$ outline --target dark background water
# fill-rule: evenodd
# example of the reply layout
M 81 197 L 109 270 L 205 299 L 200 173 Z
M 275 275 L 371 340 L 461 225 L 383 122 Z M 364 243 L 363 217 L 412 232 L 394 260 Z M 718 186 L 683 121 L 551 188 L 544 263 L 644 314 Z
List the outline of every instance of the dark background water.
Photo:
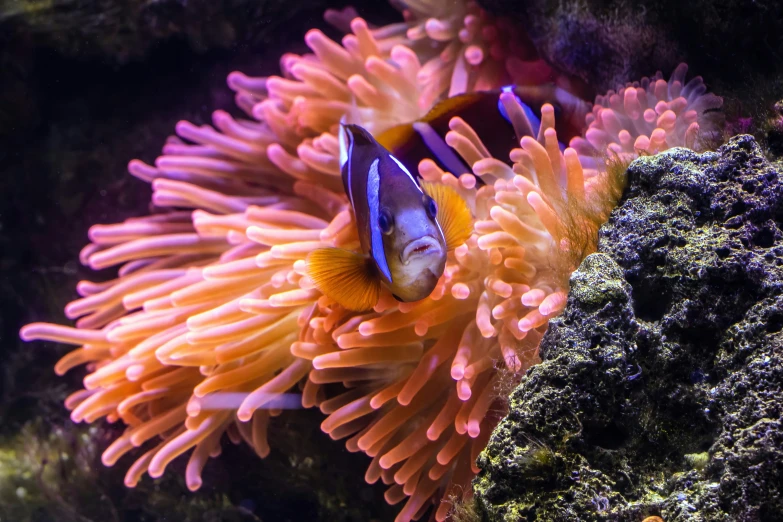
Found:
M 96 274 L 77 262 L 90 224 L 115 222 L 146 212 L 151 188 L 126 173 L 127 162 L 135 157 L 151 163 L 179 119 L 209 124 L 213 109 L 237 111 L 224 77 L 234 69 L 253 75 L 277 74 L 279 57 L 285 51 L 304 53 L 303 34 L 313 26 L 339 36 L 323 22 L 324 1 L 290 2 L 133 2 L 119 4 L 56 2 L 49 4 L 0 1 L 0 296 L 0 519 L 18 521 L 262 520 L 267 521 L 392 520 L 394 511 L 383 501 L 383 486 L 368 486 L 362 477 L 369 459 L 352 453 L 320 432 L 318 412 L 290 412 L 271 424 L 272 455 L 262 461 L 246 447 L 225 445 L 223 455 L 206 465 L 203 489 L 192 495 L 181 478 L 186 458 L 175 462 L 160 481 L 145 477 L 135 490 L 124 488 L 122 478 L 133 459 L 127 456 L 111 470 L 100 465 L 100 453 L 122 429 L 102 421 L 90 426 L 72 424 L 61 401 L 79 387 L 85 371 L 77 368 L 62 378 L 54 376 L 53 365 L 70 347 L 51 343 L 21 343 L 17 332 L 24 323 L 43 320 L 71 324 L 63 315 L 64 304 L 76 297 L 75 286 L 80 279 L 110 279 L 111 271 Z M 375 22 L 395 20 L 398 15 L 382 2 L 366 2 L 370 10 L 358 6 L 360 13 Z M 135 6 L 154 5 L 156 9 L 134 12 Z M 128 12 L 117 12 L 112 5 L 122 5 Z M 131 25 L 122 17 L 138 16 Z

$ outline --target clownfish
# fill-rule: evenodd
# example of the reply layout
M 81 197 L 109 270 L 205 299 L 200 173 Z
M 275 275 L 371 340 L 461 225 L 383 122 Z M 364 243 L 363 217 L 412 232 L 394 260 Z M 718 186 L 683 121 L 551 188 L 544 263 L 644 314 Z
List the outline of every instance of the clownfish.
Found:
M 324 248 L 313 251 L 307 258 L 307 271 L 317 289 L 347 309 L 358 311 L 370 310 L 379 300 L 382 285 L 386 287 L 397 300 L 405 302 L 418 301 L 430 295 L 444 271 L 447 253 L 465 242 L 472 232 L 472 218 L 467 204 L 455 190 L 443 184 L 423 181 L 377 141 L 368 131 L 358 125 L 341 123 L 339 128 L 340 164 L 343 185 L 352 207 L 362 252 L 357 252 L 336 248 Z
M 429 157 L 442 169 L 456 176 L 473 171 L 455 150 L 446 143 L 445 137 L 448 132 L 451 119 L 456 116 L 462 118 L 479 136 L 490 155 L 510 165 L 509 151 L 520 146 L 520 139 L 525 136 L 537 137 L 541 131 L 542 107 L 546 102 L 554 108 L 554 123 L 559 137 L 567 142 L 573 137 L 581 135 L 585 117 L 591 108 L 587 102 L 553 85 L 537 86 L 523 86 L 509 85 L 496 90 L 480 91 L 458 95 L 444 100 L 437 104 L 422 118 L 414 122 L 394 126 L 378 135 L 378 142 L 387 149 L 409 169 L 416 172 L 420 161 Z M 522 111 L 508 111 L 508 100 L 504 103 L 504 97 L 513 96 Z M 566 147 L 560 143 L 561 151 Z

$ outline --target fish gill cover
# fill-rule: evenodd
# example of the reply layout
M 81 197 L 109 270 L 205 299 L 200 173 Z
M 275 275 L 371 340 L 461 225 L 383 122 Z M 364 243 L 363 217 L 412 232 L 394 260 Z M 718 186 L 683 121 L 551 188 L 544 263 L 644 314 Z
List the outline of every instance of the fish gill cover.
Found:
M 503 392 L 538 361 L 538 345 L 550 319 L 566 306 L 570 273 L 596 248 L 597 232 L 621 194 L 625 164 L 635 157 L 682 145 L 700 150 L 719 136 L 721 99 L 708 93 L 700 77 L 686 80 L 687 67 L 680 65 L 667 82 L 660 73 L 599 96 L 585 119 L 583 134 L 560 151 L 552 105 L 543 105 L 540 134 L 523 138 L 506 158 L 490 158 L 481 137 L 460 117 L 452 118 L 446 141 L 474 171 L 456 178 L 425 159 L 418 172 L 427 181 L 453 186 L 469 204 L 476 224 L 469 240 L 449 255 L 444 274 L 431 296 L 416 303 L 398 303 L 387 293 L 370 313 L 349 312 L 319 293 L 307 275 L 306 255 L 322 246 L 358 250 L 357 230 L 340 181 L 337 123 L 350 110 L 372 134 L 422 117 L 437 100 L 456 94 L 514 84 L 551 89 L 563 98 L 582 94 L 584 86 L 543 63 L 517 26 L 488 14 L 472 2 L 410 1 L 402 8 L 403 21 L 382 27 L 371 26 L 350 9 L 327 12 L 326 19 L 348 33 L 338 44 L 316 29 L 304 37 L 311 53 L 281 57 L 281 75 L 257 78 L 234 72 L 227 78 L 245 118 L 215 111 L 212 126 L 180 122 L 153 165 L 131 160 L 128 172 L 152 184 L 153 213 L 114 224 L 93 226 L 79 260 L 95 270 L 118 266 L 118 278 L 103 283 L 79 282 L 80 298 L 65 307 L 76 328 L 37 322 L 21 329 L 24 340 L 43 339 L 77 345 L 55 366 L 58 375 L 86 363 L 84 386 L 65 401 L 74 422 L 121 421 L 128 427 L 102 454 L 108 467 L 133 454 L 124 483 L 133 488 L 145 473 L 159 478 L 173 459 L 187 454 L 186 483 L 191 490 L 199 489 L 209 458 L 218 454 L 223 439 L 249 444 L 261 458 L 270 453 L 266 429 L 285 408 L 318 407 L 325 416 L 322 431 L 372 458 L 365 479 L 387 483 L 386 501 L 401 504 L 398 522 L 420 518 L 435 501 L 434 518 L 446 520 L 454 497 L 470 497 L 477 458 L 507 406 Z M 510 117 L 523 111 L 512 95 L 503 100 Z

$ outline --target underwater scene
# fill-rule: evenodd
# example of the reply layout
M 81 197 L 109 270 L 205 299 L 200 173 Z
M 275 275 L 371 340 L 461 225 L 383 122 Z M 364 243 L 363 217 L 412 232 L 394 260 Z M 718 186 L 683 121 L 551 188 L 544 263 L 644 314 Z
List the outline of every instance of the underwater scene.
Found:
M 783 5 L 776 0 L 292 0 L 0 0 L 0 454 L 0 522 L 515 522 L 520 521 L 783 522 Z

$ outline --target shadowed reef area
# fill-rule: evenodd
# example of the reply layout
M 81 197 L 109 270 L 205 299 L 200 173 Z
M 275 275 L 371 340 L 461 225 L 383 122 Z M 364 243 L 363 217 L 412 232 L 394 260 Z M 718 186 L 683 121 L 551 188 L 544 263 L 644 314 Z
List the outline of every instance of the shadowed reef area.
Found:
M 719 83 L 748 90 L 759 89 L 755 78 L 759 76 L 772 77 L 778 75 L 783 42 L 778 36 L 783 26 L 783 4 L 774 0 L 697 0 L 686 2 L 671 0 L 648 2 L 637 0 L 565 0 L 557 2 L 545 0 L 478 0 L 488 10 L 516 18 L 528 28 L 530 36 L 545 59 L 560 69 L 583 78 L 600 92 L 657 69 L 670 69 L 684 58 L 713 85 Z
M 738 136 L 714 153 L 696 154 L 683 148 L 636 160 L 628 170 L 630 186 L 600 233 L 599 251 L 587 258 L 572 276 L 568 306 L 562 316 L 552 321 L 541 345 L 542 363 L 532 369 L 511 397 L 511 409 L 480 458 L 481 472 L 475 483 L 479 510 L 488 520 L 636 520 L 659 514 L 665 521 L 780 521 L 783 480 L 783 335 L 783 189 L 779 164 L 768 164 L 752 137 Z

